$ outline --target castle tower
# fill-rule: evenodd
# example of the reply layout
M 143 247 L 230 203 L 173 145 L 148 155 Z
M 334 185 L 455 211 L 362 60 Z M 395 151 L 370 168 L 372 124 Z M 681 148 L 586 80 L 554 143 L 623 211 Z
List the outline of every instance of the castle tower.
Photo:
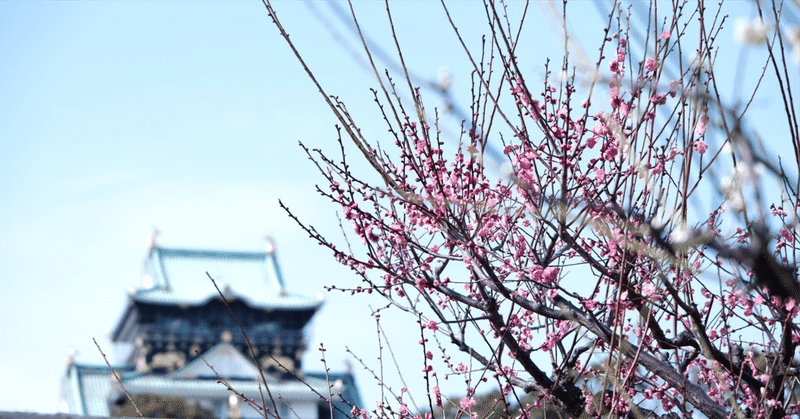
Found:
M 287 293 L 272 242 L 264 253 L 173 249 L 158 247 L 153 240 L 145 263 L 142 287 L 131 291 L 128 304 L 111 335 L 122 365 L 114 368 L 123 383 L 121 387 L 107 366 L 80 365 L 70 359 L 62 389 L 62 409 L 67 413 L 95 416 L 107 416 L 131 407 L 122 389 L 142 400 L 182 400 L 191 411 L 173 414 L 179 416 L 230 418 L 259 418 L 265 415 L 241 399 L 241 393 L 260 404 L 264 392 L 266 406 L 281 416 L 314 419 L 331 417 L 331 405 L 321 399 L 334 395 L 334 417 L 344 417 L 350 410 L 348 403 L 361 404 L 352 374 L 317 374 L 304 372 L 301 364 L 302 354 L 306 350 L 305 329 L 322 304 L 322 300 Z M 162 409 L 153 415 L 171 416 Z M 226 382 L 239 396 L 227 388 L 220 380 Z

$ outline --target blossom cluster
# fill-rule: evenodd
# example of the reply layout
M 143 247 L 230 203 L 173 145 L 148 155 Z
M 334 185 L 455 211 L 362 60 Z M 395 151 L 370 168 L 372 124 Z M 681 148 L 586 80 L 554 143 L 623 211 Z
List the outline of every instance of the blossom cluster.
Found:
M 504 113 L 505 126 L 496 129 L 479 117 L 491 114 L 492 109 L 474 112 L 455 144 L 444 140 L 439 119 L 429 119 L 419 89 L 411 90 L 416 114 L 407 112 L 398 96 L 376 94 L 394 151 L 361 139 L 357 125 L 346 126 L 346 132 L 379 177 L 373 183 L 354 174 L 343 145 L 341 159 L 313 155 L 328 185 L 320 193 L 337 204 L 360 244 L 337 246 L 310 227 L 304 228 L 363 280 L 363 285 L 345 288 L 354 294 L 374 292 L 417 317 L 422 335 L 434 337 L 443 355 L 434 354 L 423 337 L 424 380 L 430 381 L 431 402 L 442 409 L 437 370 L 447 368 L 445 375 L 469 376 L 473 369 L 444 355 L 442 338 L 498 379 L 503 397 L 511 398 L 519 390 L 556 404 L 571 414 L 611 412 L 620 416 L 637 414 L 636 409 L 690 414 L 694 408 L 710 418 L 747 408 L 756 416 L 800 414 L 787 383 L 800 379 L 793 353 L 798 344 L 796 273 L 790 269 L 797 253 L 796 213 L 800 200 L 791 186 L 770 209 L 773 232 L 764 233 L 744 206 L 735 206 L 732 196 L 744 197 L 759 185 L 741 175 L 721 192 L 705 180 L 720 167 L 723 144 L 715 141 L 715 127 L 730 124 L 724 111 L 712 113 L 714 41 L 725 19 L 706 22 L 700 9 L 702 44 L 696 59 L 682 65 L 676 79 L 667 78 L 686 31 L 682 5 L 658 27 L 638 57 L 623 23 L 605 30 L 596 77 L 582 90 L 578 75 L 553 77 L 548 64 L 538 89 L 524 76 L 514 49 L 503 54 L 500 97 L 485 92 L 497 81 L 483 74 L 473 109 L 491 99 Z M 500 176 L 487 165 L 485 149 L 499 142 L 509 170 Z M 474 414 L 477 405 L 474 384 L 468 377 L 466 395 L 458 399 L 457 409 Z M 752 150 L 742 149 L 734 160 L 741 173 L 752 166 Z M 396 411 L 401 418 L 414 416 L 401 396 Z M 344 123 L 353 124 L 343 106 L 337 107 Z M 608 93 L 606 100 L 596 100 L 595 87 Z M 351 415 L 367 419 L 369 413 L 354 408 Z M 567 75 L 571 67 L 565 58 L 560 74 Z

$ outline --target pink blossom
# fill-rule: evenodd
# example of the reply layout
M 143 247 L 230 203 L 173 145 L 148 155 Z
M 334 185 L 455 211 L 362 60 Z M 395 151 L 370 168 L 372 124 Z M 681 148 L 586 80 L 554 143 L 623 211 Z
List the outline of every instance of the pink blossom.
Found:
M 605 178 L 606 174 L 604 170 L 600 168 L 595 168 L 594 171 L 595 177 L 598 183 L 603 182 Z
M 433 387 L 433 391 L 436 405 L 437 407 L 441 407 L 442 405 L 441 395 L 439 386 L 438 385 Z
M 629 111 L 629 106 L 624 102 L 620 100 L 619 102 L 620 102 L 618 107 L 619 111 L 619 115 L 623 118 L 624 118 L 628 115 Z
M 525 88 L 521 84 L 521 80 L 517 79 L 516 84 L 513 88 L 514 93 L 517 98 L 517 100 L 526 106 L 530 106 L 529 96 Z
M 466 410 L 472 407 L 476 406 L 476 402 L 474 398 L 475 397 L 465 397 L 460 400 L 460 402 L 461 408 Z
M 553 267 L 548 267 L 543 270 L 542 275 L 542 281 L 546 283 L 552 283 L 557 281 L 559 272 L 559 268 Z
M 662 105 L 666 103 L 666 94 L 662 93 L 660 93 L 650 98 L 651 102 L 657 105 Z
M 434 320 L 430 320 L 426 325 L 427 328 L 433 331 L 437 331 L 439 329 L 438 325 Z
M 542 272 L 541 266 L 537 265 L 533 265 L 529 268 L 528 273 L 532 281 L 537 282 L 541 282 Z
M 695 134 L 699 137 L 703 136 L 707 128 L 707 124 L 709 120 L 709 116 L 705 114 L 700 116 L 696 125 L 695 130 Z
M 701 154 L 703 154 L 707 151 L 707 147 L 706 143 L 702 140 L 699 140 L 694 142 L 694 147 L 695 151 Z
M 596 308 L 598 304 L 597 301 L 589 299 L 584 299 L 580 301 L 587 310 L 592 310 Z
M 552 349 L 555 345 L 559 339 L 557 334 L 553 332 L 548 332 L 547 335 L 547 339 L 545 339 L 541 346 L 541 350 L 544 351 L 548 351 Z
M 619 151 L 617 147 L 612 144 L 609 144 L 604 153 L 604 156 L 605 160 L 610 161 L 614 160 L 618 154 Z
M 671 34 L 669 31 L 662 31 L 660 35 L 660 37 L 662 40 L 666 40 L 670 38 Z
M 657 66 L 657 62 L 655 58 L 647 58 L 645 62 L 645 68 L 646 70 L 651 72 L 656 70 Z
M 647 297 L 653 294 L 655 290 L 655 285 L 651 282 L 647 282 L 642 286 L 642 290 L 641 292 L 644 297 Z
M 654 175 L 658 175 L 659 174 L 663 171 L 664 167 L 663 163 L 659 162 L 651 170 Z
M 597 140 L 598 138 L 597 136 L 593 136 L 589 138 L 588 138 L 586 142 L 587 147 L 592 148 L 597 144 Z
M 789 243 L 793 243 L 794 241 L 794 237 L 792 233 L 787 229 L 785 228 L 781 228 L 780 230 L 782 238 L 787 242 Z

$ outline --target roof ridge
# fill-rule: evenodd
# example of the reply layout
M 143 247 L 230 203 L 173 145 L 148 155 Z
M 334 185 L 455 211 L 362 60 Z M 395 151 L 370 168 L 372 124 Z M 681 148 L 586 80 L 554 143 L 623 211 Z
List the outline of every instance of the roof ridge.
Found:
M 272 255 L 271 253 L 264 251 L 223 250 L 205 249 L 174 248 L 158 246 L 152 249 L 160 254 L 196 257 L 198 256 L 213 255 L 212 257 L 217 257 L 244 256 L 249 259 L 254 258 L 265 258 Z

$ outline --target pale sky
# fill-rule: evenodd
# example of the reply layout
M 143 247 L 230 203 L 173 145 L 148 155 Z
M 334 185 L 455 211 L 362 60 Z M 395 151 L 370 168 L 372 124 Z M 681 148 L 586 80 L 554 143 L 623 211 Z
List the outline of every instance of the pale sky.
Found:
M 78 349 L 77 362 L 103 363 L 92 341 L 93 336 L 110 352 L 108 336 L 126 305 L 128 288 L 140 285 L 141 268 L 152 226 L 162 231 L 157 243 L 163 247 L 256 251 L 264 249 L 264 235 L 274 236 L 287 287 L 293 292 L 316 295 L 324 285 L 357 286 L 357 280 L 303 233 L 277 205 L 280 198 L 304 220 L 337 238 L 336 208 L 315 193 L 315 184 L 323 181 L 296 142 L 336 151 L 333 117 L 275 29 L 259 1 L 222 2 L 0 2 L 0 263 L 0 314 L 1 358 L 0 411 L 56 412 L 68 350 Z M 377 84 L 312 14 L 313 7 L 334 23 L 338 22 L 324 3 L 276 2 L 278 14 L 330 94 L 340 95 L 369 135 L 389 141 L 368 89 Z M 437 1 L 393 3 L 394 18 L 409 66 L 415 73 L 434 81 L 441 65 L 450 67 L 457 100 L 469 104 L 469 67 Z M 376 367 L 376 334 L 369 306 L 380 307 L 380 300 L 325 293 L 327 303 L 314 321 L 305 369 L 322 370 L 317 349 L 322 341 L 328 349 L 326 357 L 332 370 L 345 370 L 345 345 Z M 385 316 L 385 329 L 398 335 L 392 343 L 414 394 L 424 389 L 414 318 Z M 544 8 L 532 4 L 521 53 L 535 75 L 548 55 L 560 63 L 557 40 L 541 16 Z M 356 2 L 363 26 L 386 50 L 392 51 L 382 2 Z M 453 4 L 454 16 L 470 45 L 478 46 L 485 20 L 480 2 Z M 364 400 L 371 409 L 380 394 L 370 374 L 351 360 Z M 587 4 L 576 6 L 573 25 L 587 31 L 587 22 L 601 25 L 596 8 Z M 442 104 L 434 94 L 426 99 L 429 110 Z M 336 25 L 355 49 L 358 45 L 341 25 Z M 596 61 L 596 42 L 586 47 L 591 59 Z M 452 391 L 463 391 L 463 383 L 453 384 Z

